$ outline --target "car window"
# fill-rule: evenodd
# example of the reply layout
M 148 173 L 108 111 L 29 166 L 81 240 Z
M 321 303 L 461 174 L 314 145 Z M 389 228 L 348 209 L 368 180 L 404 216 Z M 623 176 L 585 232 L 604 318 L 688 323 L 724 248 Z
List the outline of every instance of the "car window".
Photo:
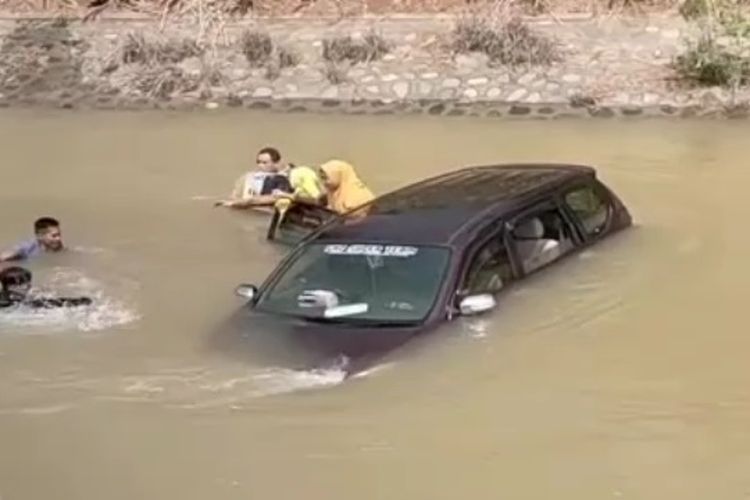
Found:
M 580 220 L 584 230 L 589 235 L 595 235 L 602 231 L 606 225 L 608 221 L 610 213 L 610 207 L 608 199 L 604 196 L 602 192 L 591 185 L 587 185 L 573 189 L 565 194 L 564 200 L 568 207 L 570 207 Z
M 332 244 L 312 243 L 304 248 L 291 264 L 269 287 L 260 298 L 256 307 L 261 310 L 307 318 L 323 318 L 349 310 L 344 317 L 352 322 L 393 321 L 417 322 L 423 320 L 431 310 L 440 290 L 450 259 L 450 250 L 445 247 L 388 245 L 361 243 Z
M 507 248 L 502 239 L 502 235 L 498 234 L 483 245 L 475 254 L 470 264 L 461 290 L 463 295 L 470 295 L 484 293 L 496 293 L 512 279 L 512 269 Z
M 529 273 L 554 261 L 571 251 L 574 246 L 571 226 L 564 218 L 558 208 L 545 208 L 525 214 L 521 218 L 514 222 L 511 238 L 521 267 L 525 273 Z

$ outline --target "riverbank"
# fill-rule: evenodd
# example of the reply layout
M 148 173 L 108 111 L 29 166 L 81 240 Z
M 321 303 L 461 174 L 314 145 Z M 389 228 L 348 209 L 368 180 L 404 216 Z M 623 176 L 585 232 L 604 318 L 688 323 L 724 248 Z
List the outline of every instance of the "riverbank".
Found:
M 750 94 L 746 88 L 733 93 L 723 88 L 691 88 L 676 80 L 671 61 L 684 50 L 686 40 L 695 36 L 695 29 L 678 17 L 526 19 L 521 35 L 531 37 L 543 47 L 531 46 L 525 52 L 548 50 L 551 56 L 541 63 L 507 63 L 476 52 L 456 53 L 455 16 L 391 16 L 387 18 L 248 20 L 211 31 L 194 23 L 170 23 L 161 32 L 157 21 L 145 19 L 103 19 L 93 22 L 7 19 L 0 22 L 0 107 L 49 106 L 67 108 L 139 109 L 149 108 L 186 109 L 237 107 L 301 112 L 386 113 L 413 113 L 527 118 L 645 116 L 714 116 L 747 117 Z

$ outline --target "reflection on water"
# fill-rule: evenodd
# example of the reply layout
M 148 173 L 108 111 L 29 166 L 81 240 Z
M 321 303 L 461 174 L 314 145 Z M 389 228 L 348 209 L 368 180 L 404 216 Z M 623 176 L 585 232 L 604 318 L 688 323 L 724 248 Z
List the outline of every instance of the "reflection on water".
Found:
M 70 252 L 29 262 L 40 291 L 94 296 L 97 305 L 76 311 L 14 312 L 0 318 L 0 444 L 12 453 L 0 453 L 1 498 L 117 499 L 350 498 L 406 498 L 746 498 L 750 491 L 750 394 L 745 353 L 750 346 L 744 325 L 750 236 L 740 225 L 750 206 L 744 193 L 750 174 L 744 163 L 748 125 L 740 122 L 501 122 L 484 120 L 246 114 L 71 114 L 6 112 L 0 116 L 0 145 L 4 154 L 0 190 L 0 244 L 28 237 L 32 220 L 43 214 L 60 217 Z M 312 164 L 337 156 L 352 161 L 372 188 L 379 192 L 462 165 L 514 161 L 555 161 L 593 164 L 630 208 L 637 226 L 530 279 L 501 297 L 497 309 L 484 317 L 461 319 L 345 384 L 341 363 L 310 371 L 259 366 L 235 345 L 214 345 L 210 334 L 242 305 L 231 292 L 238 282 L 261 282 L 286 249 L 265 243 L 265 217 L 211 208 L 214 197 L 224 197 L 257 149 L 268 144 L 278 145 L 291 161 Z

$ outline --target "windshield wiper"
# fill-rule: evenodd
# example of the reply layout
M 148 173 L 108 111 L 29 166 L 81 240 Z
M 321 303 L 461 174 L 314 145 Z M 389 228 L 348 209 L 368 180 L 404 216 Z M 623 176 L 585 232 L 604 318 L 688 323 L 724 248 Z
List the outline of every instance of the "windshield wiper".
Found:
M 388 327 L 392 328 L 397 327 L 404 327 L 413 326 L 418 323 L 415 321 L 396 321 L 382 320 L 350 318 L 341 317 L 337 318 L 331 318 L 312 316 L 295 316 L 298 318 L 311 323 L 331 324 L 370 327 Z

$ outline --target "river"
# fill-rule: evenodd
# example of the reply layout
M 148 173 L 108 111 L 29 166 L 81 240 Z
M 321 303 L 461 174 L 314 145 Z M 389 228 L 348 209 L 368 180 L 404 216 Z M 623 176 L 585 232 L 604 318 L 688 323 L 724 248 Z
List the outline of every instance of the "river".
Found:
M 94 294 L 98 305 L 87 313 L 11 314 L 0 319 L 0 496 L 1 500 L 238 499 L 551 499 L 738 499 L 750 497 L 750 340 L 745 323 L 750 272 L 750 232 L 741 225 L 750 212 L 750 168 L 745 164 L 750 124 L 727 121 L 500 121 L 480 119 L 217 112 L 212 113 L 4 111 L 0 115 L 0 243 L 4 247 L 31 235 L 32 220 L 44 214 L 60 218 L 69 252 L 30 262 L 38 287 Z M 502 298 L 497 309 L 484 317 L 459 320 L 427 346 L 346 383 L 336 368 L 314 372 L 262 368 L 211 343 L 212 330 L 242 304 L 232 291 L 238 282 L 260 282 L 285 251 L 264 241 L 264 217 L 212 208 L 210 200 L 226 194 L 260 147 L 275 144 L 293 162 L 315 164 L 335 156 L 351 161 L 377 193 L 462 165 L 519 161 L 590 163 L 631 209 L 634 228 L 534 276 Z

